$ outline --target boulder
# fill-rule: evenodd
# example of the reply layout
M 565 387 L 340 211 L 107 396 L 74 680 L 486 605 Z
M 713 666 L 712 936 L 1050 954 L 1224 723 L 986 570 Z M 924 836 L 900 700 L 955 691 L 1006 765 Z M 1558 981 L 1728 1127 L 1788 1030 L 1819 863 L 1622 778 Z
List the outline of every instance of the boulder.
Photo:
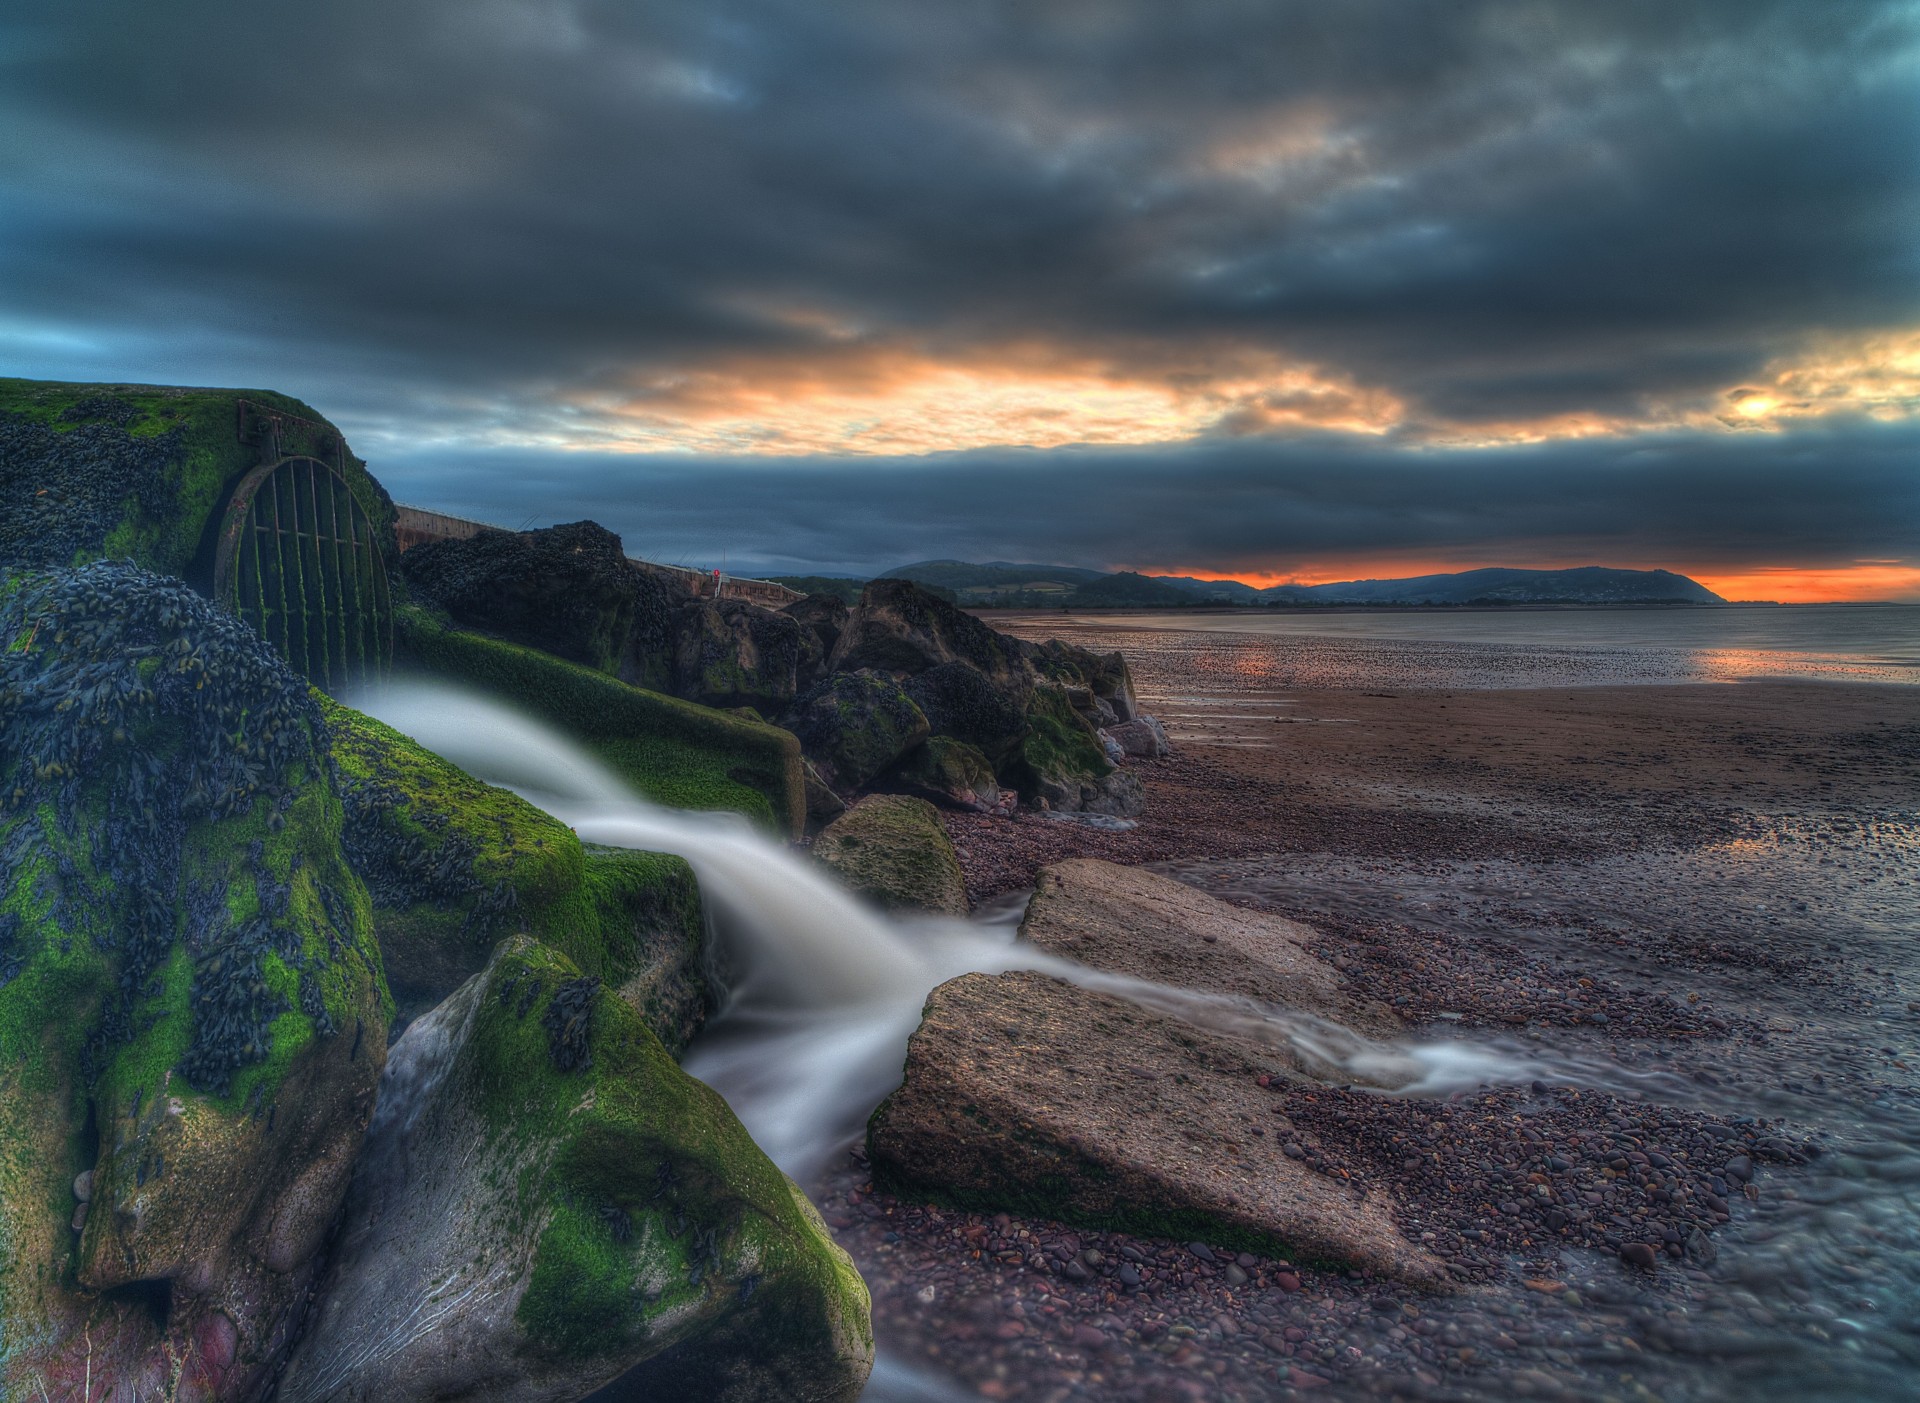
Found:
M 828 783 L 844 794 L 864 787 L 931 734 L 927 718 L 895 681 L 877 671 L 835 673 L 798 698 L 781 723 L 798 738 L 804 751 Z
M 1136 719 L 1107 726 L 1104 731 L 1118 746 L 1123 754 L 1130 757 L 1155 759 L 1164 758 L 1172 753 L 1172 747 L 1162 724 L 1152 716 L 1140 715 Z
M 892 784 L 903 791 L 949 807 L 979 812 L 1000 811 L 1003 797 L 990 763 L 975 747 L 947 736 L 935 735 L 907 755 L 892 775 Z
M 785 708 L 797 694 L 801 675 L 816 675 L 823 655 L 815 635 L 790 616 L 740 600 L 697 600 L 681 607 L 676 620 L 672 692 L 684 698 L 714 707 L 754 706 L 772 713 Z
M 488 531 L 469 538 L 438 541 L 417 546 L 400 557 L 400 570 L 415 596 L 441 609 L 459 625 L 539 649 L 609 674 L 619 672 L 629 652 L 639 603 L 639 583 L 616 535 L 590 520 L 525 532 Z
M 255 1398 L 283 1355 L 364 1134 L 386 1046 L 389 1010 L 367 892 L 342 855 L 342 807 L 329 782 L 328 737 L 310 690 L 252 630 L 180 583 L 125 564 L 102 564 L 0 581 L 0 919 L 0 1241 L 7 1243 L 0 1304 L 6 1335 L 0 1390 L 7 1397 L 81 1398 L 88 1377 L 152 1397 Z
M 523 932 L 544 940 L 625 998 L 672 1051 L 684 1048 L 714 1008 L 714 997 L 705 973 L 705 927 L 697 885 L 688 864 L 676 857 L 614 849 L 586 849 L 566 826 L 513 793 L 478 781 L 448 761 L 366 715 L 322 699 L 346 813 L 343 849 L 370 894 L 384 968 L 401 1016 L 409 1018 L 440 1002 L 486 965 L 502 937 Z
M 905 681 L 904 690 L 923 711 L 934 734 L 948 736 L 971 745 L 998 762 L 1018 744 L 1026 728 L 1025 710 L 1030 684 L 1024 679 L 1005 680 L 997 684 L 971 663 L 956 661 L 937 665 Z
M 1028 675 L 1033 645 L 998 631 L 907 579 L 877 579 L 865 585 L 859 606 L 851 612 L 829 658 L 829 670 L 836 672 L 868 668 L 908 678 L 940 665 L 957 661 L 968 663 L 1002 686 Z
M 1285 1120 L 1275 1114 L 1275 1095 L 1255 1081 L 1292 1075 L 1285 1065 L 1159 1012 L 1035 972 L 971 974 L 939 986 L 929 997 L 921 1026 L 909 1042 L 904 1082 L 876 1111 L 869 1126 L 869 1159 L 876 1184 L 892 1192 L 927 1197 L 979 1211 L 1014 1211 L 1099 1228 L 1353 1266 L 1428 1287 L 1445 1281 L 1443 1264 L 1399 1232 L 1385 1197 L 1328 1177 L 1283 1153 Z
M 936 810 L 926 800 L 904 795 L 869 795 L 827 826 L 813 844 L 813 856 L 833 870 L 847 887 L 889 910 L 918 910 L 965 916 L 968 910 L 964 880 L 955 851 Z
M 1350 986 L 1332 967 L 1309 950 L 1318 934 L 1309 926 L 1227 903 L 1163 875 L 1096 859 L 1075 859 L 1041 868 L 1021 928 L 1021 937 L 1039 948 L 1086 965 L 1159 984 L 1234 996 L 1308 1013 L 1378 1038 L 1403 1034 L 1405 1028 L 1389 1008 Z
M 1138 713 L 1130 670 L 1121 651 L 1101 654 L 1057 640 L 1050 640 L 1036 647 L 1031 655 L 1032 666 L 1038 674 L 1070 688 L 1085 688 L 1084 698 L 1077 699 L 1079 709 L 1097 724 L 1132 721 Z
M 715 1400 L 719 1403 L 852 1403 L 864 1386 L 874 1355 L 866 1288 L 803 1195 L 756 1147 L 717 1093 L 684 1074 L 630 1009 L 549 946 L 517 936 L 467 986 L 409 1028 L 392 1050 L 373 1129 L 354 1178 L 319 1302 L 276 1393 L 280 1403 L 348 1403 L 427 1398 L 486 1398 L 492 1403 L 544 1403 L 588 1397 Z
M 1145 793 L 1137 777 L 1110 765 L 1095 728 L 1075 710 L 1065 689 L 1055 685 L 1035 686 L 1027 702 L 1026 731 L 1010 759 L 1002 765 L 1001 775 L 1023 794 L 1058 812 L 1085 812 L 1129 819 L 1144 811 Z

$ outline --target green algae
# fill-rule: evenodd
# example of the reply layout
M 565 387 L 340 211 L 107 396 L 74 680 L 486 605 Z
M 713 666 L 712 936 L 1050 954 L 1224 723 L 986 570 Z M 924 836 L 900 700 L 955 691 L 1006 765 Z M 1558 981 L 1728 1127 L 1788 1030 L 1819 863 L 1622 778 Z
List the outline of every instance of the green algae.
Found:
M 446 627 L 424 610 L 405 606 L 396 612 L 396 652 L 432 675 L 506 699 L 579 740 L 647 798 L 676 808 L 737 810 L 772 830 L 797 836 L 805 820 L 798 745 L 786 732 L 706 707 L 628 685 L 596 671 L 526 647 Z

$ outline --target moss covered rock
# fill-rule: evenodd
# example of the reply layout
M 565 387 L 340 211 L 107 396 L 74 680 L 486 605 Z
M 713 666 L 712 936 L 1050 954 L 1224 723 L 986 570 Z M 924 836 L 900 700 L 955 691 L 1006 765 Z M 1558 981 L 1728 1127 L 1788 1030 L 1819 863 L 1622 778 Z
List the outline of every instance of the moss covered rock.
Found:
M 933 806 L 923 799 L 904 795 L 869 795 L 825 828 L 814 843 L 813 853 L 851 889 L 889 910 L 921 910 L 964 916 L 968 910 L 964 879 L 953 846 Z
M 894 786 L 919 797 L 954 808 L 989 813 L 1002 807 L 1002 795 L 992 766 L 977 748 L 948 736 L 934 735 L 913 751 L 898 766 L 891 780 Z
M 832 675 L 801 696 L 783 719 L 783 725 L 794 734 L 823 777 L 836 789 L 847 793 L 864 787 L 928 737 L 931 731 L 925 715 L 895 681 L 880 672 L 866 670 Z
M 380 722 L 336 703 L 323 701 L 347 811 L 346 852 L 370 892 L 389 984 L 404 1017 L 429 1009 L 485 966 L 500 938 L 513 933 L 533 934 L 620 993 L 671 1050 L 683 1049 L 711 1011 L 714 999 L 704 972 L 704 922 L 693 872 L 679 857 L 614 849 L 585 849 L 569 828 L 511 792 L 485 784 Z
M 312 693 L 255 634 L 181 584 L 126 565 L 11 576 L 0 590 L 0 1242 L 0 1367 L 9 1397 L 74 1398 L 87 1372 L 158 1398 L 181 1366 L 204 1397 L 251 1397 L 275 1367 L 361 1141 L 384 1054 L 389 1009 L 366 891 L 341 854 L 342 809 L 330 782 L 327 737 Z
M 411 1026 L 392 1051 L 376 1124 L 355 1179 L 322 1302 L 277 1393 L 282 1403 L 480 1396 L 503 1403 L 580 1397 L 611 1383 L 622 1398 L 851 1401 L 862 1389 L 873 1358 L 866 1288 L 800 1191 L 763 1156 L 717 1094 L 682 1073 L 633 1012 L 551 947 L 518 937 L 448 1002 Z
M 305 453 L 340 466 L 392 559 L 393 505 L 360 461 L 347 452 L 338 430 L 303 402 L 268 391 L 104 384 L 76 384 L 0 379 L 0 567 L 56 567 L 104 558 L 128 560 L 206 588 L 211 582 L 219 517 L 234 484 L 259 462 L 284 454 Z
M 1034 688 L 1028 699 L 1026 731 L 1010 760 L 1002 765 L 1002 777 L 1024 794 L 1044 802 L 1054 811 L 1097 813 L 1129 818 L 1144 810 L 1144 792 L 1136 776 L 1110 765 L 1096 728 L 1075 709 L 1065 687 L 1045 683 Z
M 581 741 L 649 798 L 678 808 L 735 810 L 794 837 L 804 830 L 805 799 L 796 738 L 776 728 L 640 688 L 536 650 L 449 627 L 421 608 L 403 608 L 396 613 L 396 656 L 427 673 L 503 698 Z

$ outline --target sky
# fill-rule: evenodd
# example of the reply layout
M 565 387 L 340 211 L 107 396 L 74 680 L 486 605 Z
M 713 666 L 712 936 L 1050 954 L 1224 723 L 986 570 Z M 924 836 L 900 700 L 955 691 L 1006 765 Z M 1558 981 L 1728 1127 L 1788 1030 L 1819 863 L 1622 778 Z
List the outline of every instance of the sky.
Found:
M 1398 575 L 1490 565 L 1669 567 L 1737 599 L 1920 599 L 1920 3 L 1810 0 L 1098 0 L 650 0 L 8 1 L 0 20 L 0 375 L 268 387 L 298 395 L 335 421 L 398 500 L 512 526 L 596 518 L 641 556 L 750 573 L 867 573 L 928 557 L 1029 560 L 1276 582 Z

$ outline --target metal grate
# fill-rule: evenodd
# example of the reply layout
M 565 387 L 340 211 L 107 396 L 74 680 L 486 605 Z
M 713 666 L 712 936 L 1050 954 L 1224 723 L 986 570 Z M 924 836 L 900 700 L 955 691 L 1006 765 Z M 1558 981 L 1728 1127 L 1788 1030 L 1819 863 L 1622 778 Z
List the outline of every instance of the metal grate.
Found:
M 215 595 L 272 642 L 293 667 L 330 692 L 346 691 L 384 675 L 392 655 L 392 606 L 386 567 L 370 519 L 337 468 L 315 458 L 295 454 L 253 470 L 237 487 L 223 524 L 215 565 Z

